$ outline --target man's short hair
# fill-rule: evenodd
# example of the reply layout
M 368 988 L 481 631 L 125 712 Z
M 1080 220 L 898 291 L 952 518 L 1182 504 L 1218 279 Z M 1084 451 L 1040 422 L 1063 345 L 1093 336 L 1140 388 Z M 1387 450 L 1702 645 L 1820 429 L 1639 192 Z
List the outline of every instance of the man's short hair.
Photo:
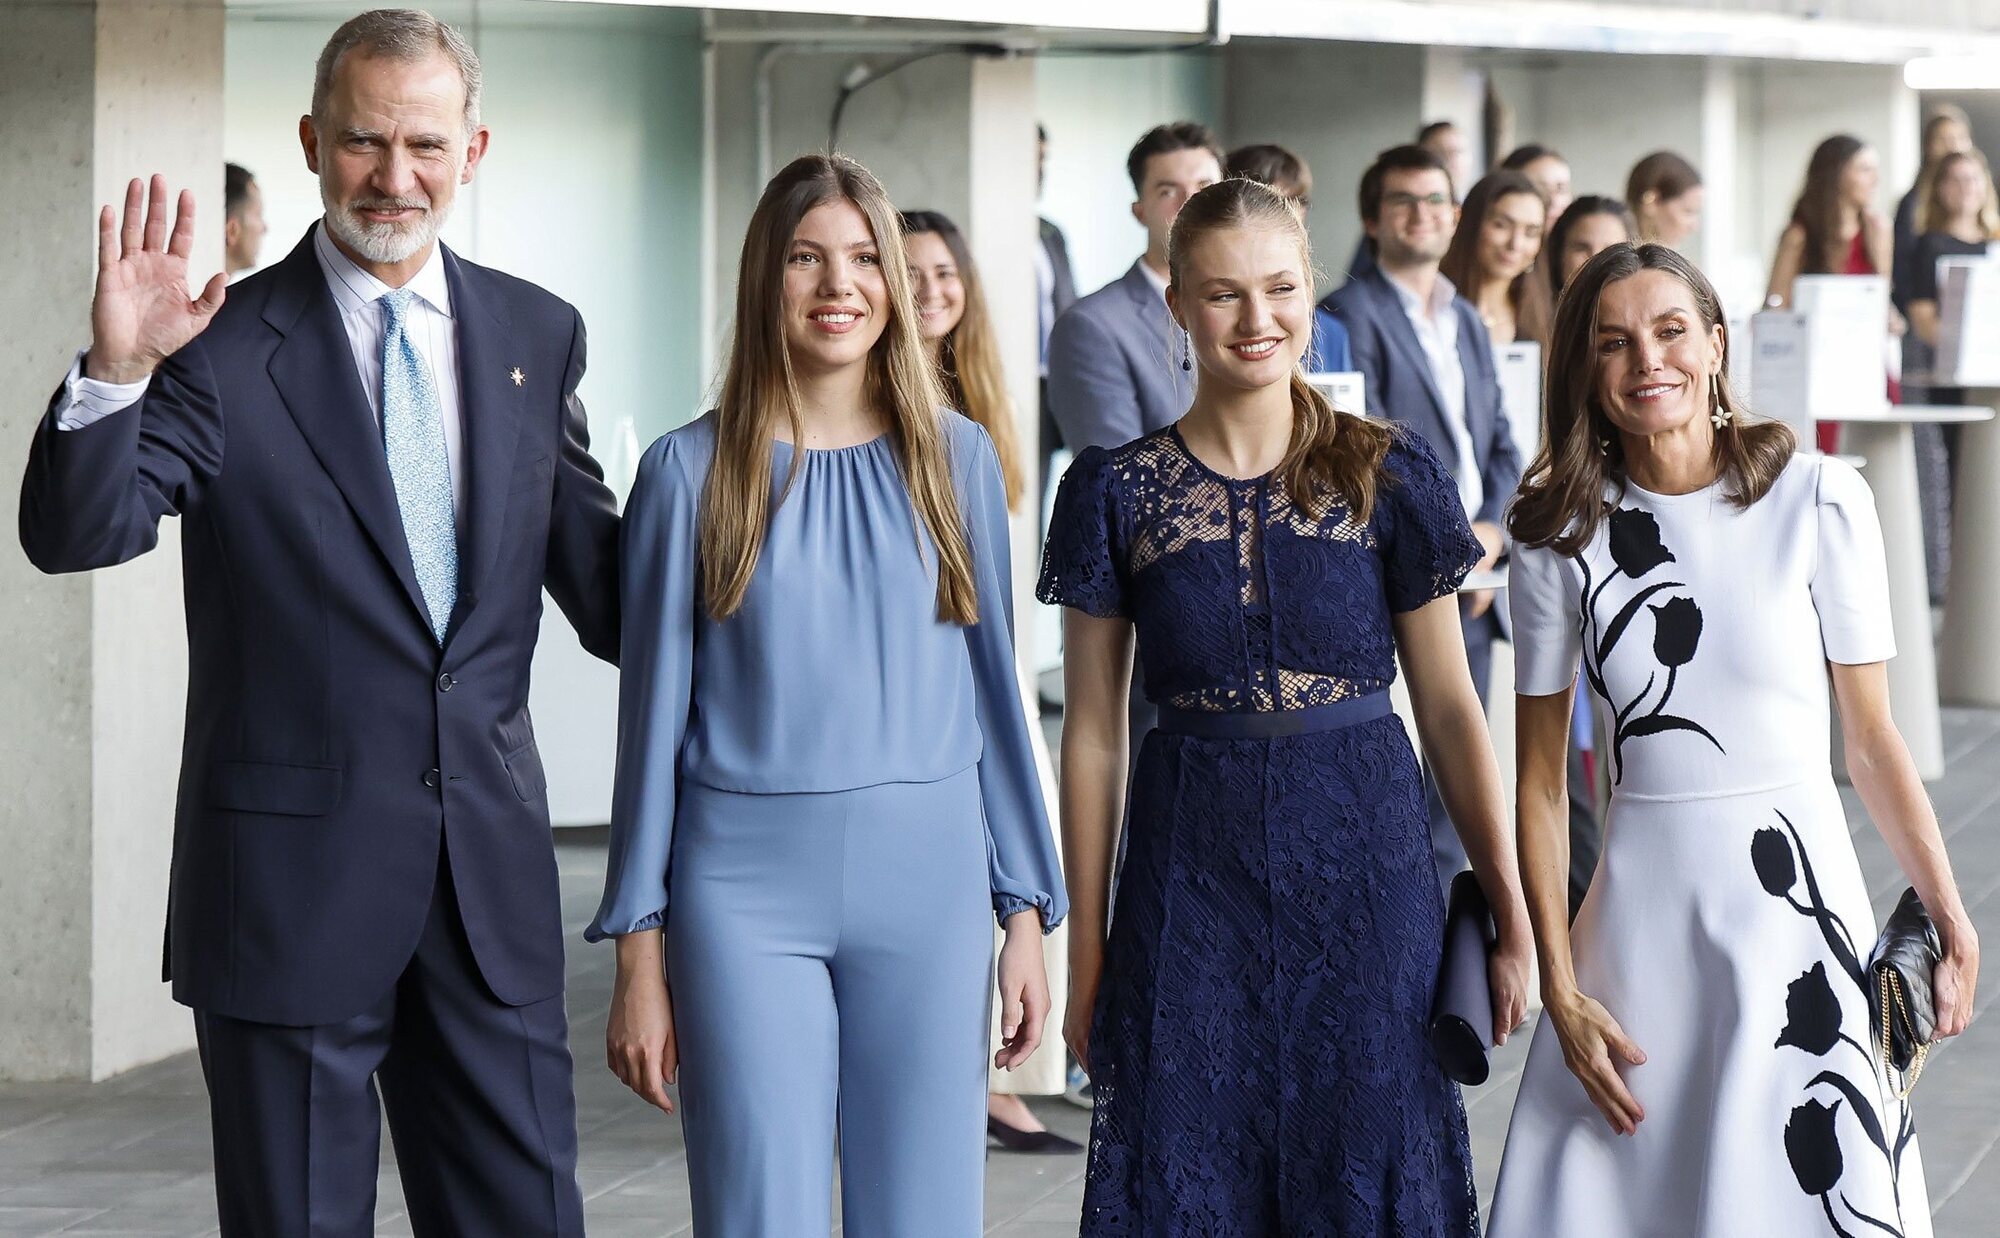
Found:
M 1225 155 L 1213 132 L 1206 125 L 1190 121 L 1181 121 L 1157 126 L 1146 133 L 1132 149 L 1127 159 L 1127 169 L 1134 188 L 1135 198 L 1143 195 L 1147 161 L 1154 156 L 1185 150 L 1206 150 L 1213 156 L 1219 170 L 1225 161 Z
M 1276 189 L 1289 188 L 1295 190 L 1298 198 L 1311 198 L 1312 178 L 1309 167 L 1303 159 L 1285 147 L 1273 144 L 1260 144 L 1242 147 L 1230 152 L 1225 168 L 1225 177 L 1253 180 Z
M 225 163 L 225 219 L 234 219 L 247 206 L 250 189 L 254 181 L 253 175 L 246 169 L 234 163 Z
M 1388 173 L 1430 170 L 1437 171 L 1445 177 L 1448 195 L 1455 195 L 1455 188 L 1451 183 L 1451 173 L 1443 159 L 1435 153 L 1417 145 L 1404 145 L 1391 148 L 1380 153 L 1362 176 L 1359 192 L 1359 207 L 1364 224 L 1379 217 L 1384 190 L 1384 182 Z
M 341 59 L 351 50 L 408 63 L 422 60 L 440 52 L 456 67 L 465 88 L 464 119 L 468 136 L 478 127 L 483 76 L 479 60 L 469 43 L 455 28 L 418 9 L 379 9 L 362 13 L 343 24 L 327 42 L 317 61 L 310 113 L 316 128 L 325 122 L 334 76 Z

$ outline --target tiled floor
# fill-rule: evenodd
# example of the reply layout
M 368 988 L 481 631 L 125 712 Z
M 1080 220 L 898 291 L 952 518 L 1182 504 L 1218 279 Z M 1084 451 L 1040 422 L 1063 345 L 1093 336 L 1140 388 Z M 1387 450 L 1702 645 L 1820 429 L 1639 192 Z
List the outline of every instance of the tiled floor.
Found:
M 198 1067 L 186 1055 L 99 1085 L 0 1085 L 0 1235 L 192 1235 L 214 1233 L 207 1136 Z M 611 972 L 611 951 L 578 944 L 571 950 L 570 991 L 582 1127 L 582 1178 L 592 1234 L 601 1238 L 688 1233 L 686 1189 L 677 1127 L 627 1094 L 601 1065 L 603 1019 Z M 1968 1034 L 1935 1056 L 1919 1091 L 1919 1118 L 1939 1238 L 1986 1238 L 2000 1231 L 2000 1017 L 1991 1009 L 2000 989 L 2000 961 L 1995 961 L 1981 990 L 1982 1017 Z M 1968 903 L 1990 949 L 2000 953 L 2000 712 L 1947 711 L 1950 772 L 1931 788 Z M 1081 1188 L 1081 1160 L 994 1156 L 988 1173 L 988 1233 L 1005 1238 L 1073 1238 Z M 1474 1151 L 1483 1196 L 1491 1190 L 1527 1036 L 1501 1052 L 1494 1082 L 1468 1093 Z M 579 926 L 597 898 L 603 863 L 596 845 L 563 846 L 563 891 L 570 920 Z M 1874 831 L 1860 823 L 1855 837 L 1880 911 L 1904 883 Z M 381 1233 L 407 1234 L 394 1172 L 385 1155 L 379 1210 Z M 1038 1108 L 1055 1128 L 1081 1138 L 1087 1115 L 1055 1100 Z M 1850 816 L 1863 823 L 1858 804 L 1848 792 Z

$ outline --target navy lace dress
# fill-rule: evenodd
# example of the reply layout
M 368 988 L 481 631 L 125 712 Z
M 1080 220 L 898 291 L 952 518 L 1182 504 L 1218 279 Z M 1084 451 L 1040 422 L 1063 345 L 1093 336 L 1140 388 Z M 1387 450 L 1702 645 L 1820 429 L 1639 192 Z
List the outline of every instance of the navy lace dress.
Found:
M 1116 449 L 1082 452 L 1061 483 L 1038 593 L 1044 601 L 1133 622 L 1147 697 L 1161 707 L 1161 725 L 1143 738 L 1090 1051 L 1096 1096 L 1081 1233 L 1088 1238 L 1177 1235 L 1477 1238 L 1476 1201 L 1461 1097 L 1432 1059 L 1424 1032 L 1442 943 L 1443 905 L 1433 868 L 1420 766 L 1386 695 L 1395 672 L 1391 616 L 1452 593 L 1480 555 L 1452 480 L 1421 438 L 1398 434 L 1366 525 L 1337 502 L 1319 519 L 1291 502 L 1279 478 L 1228 479 L 1200 464 L 1171 427 Z

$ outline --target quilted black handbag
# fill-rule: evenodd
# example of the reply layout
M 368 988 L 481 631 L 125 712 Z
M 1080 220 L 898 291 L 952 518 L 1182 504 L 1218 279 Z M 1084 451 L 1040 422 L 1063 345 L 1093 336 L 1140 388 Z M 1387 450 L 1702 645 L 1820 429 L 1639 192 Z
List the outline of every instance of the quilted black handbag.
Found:
M 1871 1023 L 1886 1069 L 1905 1073 L 1899 1097 L 1906 1098 L 1917 1082 L 1935 1033 L 1937 1019 L 1932 975 L 1942 956 L 1939 933 L 1914 889 L 1907 889 L 1889 917 L 1869 958 Z

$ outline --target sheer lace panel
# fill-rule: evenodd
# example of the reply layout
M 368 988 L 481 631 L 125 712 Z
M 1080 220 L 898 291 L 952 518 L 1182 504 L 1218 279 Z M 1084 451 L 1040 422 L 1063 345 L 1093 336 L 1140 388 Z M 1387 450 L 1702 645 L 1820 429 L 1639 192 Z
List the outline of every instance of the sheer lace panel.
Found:
M 1386 462 L 1374 512 L 1363 524 L 1339 501 L 1318 516 L 1294 501 L 1280 478 L 1229 479 L 1204 466 L 1171 428 L 1110 451 L 1091 449 L 1080 454 L 1063 481 L 1050 531 L 1039 594 L 1044 601 L 1134 620 L 1147 696 L 1156 702 L 1184 709 L 1227 712 L 1291 710 L 1336 702 L 1385 689 L 1395 676 L 1390 615 L 1451 592 L 1479 554 L 1462 515 L 1454 485 L 1421 441 L 1399 439 Z

